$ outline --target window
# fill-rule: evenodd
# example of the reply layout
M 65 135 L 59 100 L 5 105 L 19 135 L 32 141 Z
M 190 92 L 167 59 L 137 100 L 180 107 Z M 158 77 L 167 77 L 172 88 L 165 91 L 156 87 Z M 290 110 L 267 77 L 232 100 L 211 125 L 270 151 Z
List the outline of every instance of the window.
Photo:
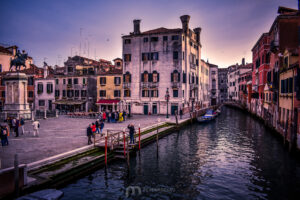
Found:
M 168 41 L 168 36 L 163 36 L 163 41 Z
M 124 58 L 125 62 L 130 62 L 131 60 L 131 54 L 124 54 Z
M 151 97 L 158 97 L 159 95 L 158 96 L 159 93 L 157 89 L 153 90 L 151 90 Z
M 131 91 L 127 89 L 128 90 L 124 90 L 124 97 L 130 97 L 131 95 Z
M 186 53 L 182 52 L 182 60 L 186 59 L 185 58 L 185 54 Z
M 2 91 L 1 94 L 2 97 L 5 97 L 5 91 Z
M 185 39 L 184 35 L 183 37 L 182 35 L 182 41 L 186 40 Z
M 173 35 L 172 38 L 172 40 L 178 40 L 179 38 L 179 36 L 177 35 Z
M 173 97 L 178 97 L 178 90 L 177 89 L 173 89 Z
M 0 64 L 0 72 L 2 72 L 2 64 Z
M 212 71 L 212 75 L 215 75 L 217 73 L 214 71 Z
M 51 83 L 47 83 L 47 92 L 48 94 L 53 93 L 53 84 Z
M 142 82 L 148 82 L 149 80 L 149 75 L 147 71 L 146 70 L 143 74 L 142 72 Z
M 142 90 L 142 97 L 149 97 L 149 90 Z
M 78 82 L 78 78 L 74 78 L 74 84 L 76 84 L 77 86 Z
M 186 83 L 186 73 L 183 72 L 183 83 Z M 184 95 L 183 94 L 183 96 L 184 96 Z
M 59 97 L 60 95 L 60 91 L 59 90 L 55 90 L 55 97 Z
M 59 79 L 56 79 L 56 85 L 60 84 L 59 83 Z
M 66 97 L 66 90 L 63 90 L 63 97 Z
M 121 97 L 121 91 L 119 90 L 114 90 L 114 97 Z
M 86 97 L 87 95 L 87 91 L 85 90 L 81 90 L 81 97 Z
M 156 83 L 159 82 L 159 75 L 155 70 L 152 74 L 152 82 Z
M 288 67 L 288 57 L 285 57 L 284 59 L 284 63 L 285 67 Z
M 99 92 L 99 96 L 102 97 L 106 97 L 106 90 L 100 90 Z
M 157 42 L 158 41 L 158 37 L 151 37 L 151 42 Z
M 79 90 L 75 90 L 75 97 L 79 97 Z
M 68 72 L 73 72 L 73 67 L 68 67 Z
M 39 100 L 39 106 L 45 106 L 45 100 Z
M 84 77 L 83 79 L 83 83 L 85 86 L 86 82 L 86 79 Z
M 288 81 L 288 92 L 291 93 L 293 92 L 293 78 L 289 78 Z
M 37 93 L 39 94 L 43 93 L 43 84 L 42 83 L 38 83 L 38 88 Z
M 28 91 L 28 97 L 33 98 L 34 94 L 33 91 Z
M 150 54 L 148 53 L 142 53 L 142 59 L 143 61 L 147 61 L 150 60 Z
M 148 37 L 144 37 L 146 38 L 143 38 L 144 43 L 148 42 Z
M 66 82 L 66 79 L 63 79 L 63 83 L 65 86 Z
M 106 77 L 100 77 L 100 85 L 105 85 L 106 83 Z
M 155 52 L 151 53 L 151 60 L 159 60 L 159 53 L 158 52 Z
M 67 90 L 67 96 L 68 98 L 72 98 L 74 95 L 74 91 L 72 90 Z
M 68 84 L 71 85 L 72 85 L 72 79 L 68 79 Z
M 123 75 L 124 79 L 123 81 L 126 83 L 130 83 L 131 81 L 131 74 L 128 72 L 127 72 Z
M 131 39 L 125 39 L 124 42 L 126 44 L 130 44 L 131 43 Z
M 171 72 L 171 82 L 180 82 L 180 73 L 176 70 L 174 70 L 172 74 Z
M 114 77 L 114 84 L 116 85 L 120 85 L 121 83 L 121 77 Z
M 178 58 L 178 51 L 173 51 L 173 60 L 177 60 Z

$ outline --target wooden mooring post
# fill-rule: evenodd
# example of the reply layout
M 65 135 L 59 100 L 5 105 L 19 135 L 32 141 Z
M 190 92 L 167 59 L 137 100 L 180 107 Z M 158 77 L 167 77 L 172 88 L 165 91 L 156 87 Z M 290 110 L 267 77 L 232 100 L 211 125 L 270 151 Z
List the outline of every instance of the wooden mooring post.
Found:
M 19 195 L 19 167 L 18 154 L 15 154 L 14 165 L 14 180 L 15 186 L 14 184 L 15 188 L 14 186 L 15 192 L 15 196 L 18 197 Z
M 139 150 L 140 152 L 141 144 L 141 137 L 140 124 L 139 125 Z
M 105 166 L 107 166 L 107 136 L 105 136 Z
M 123 131 L 123 141 L 124 155 L 124 159 L 126 156 L 126 142 L 125 129 Z

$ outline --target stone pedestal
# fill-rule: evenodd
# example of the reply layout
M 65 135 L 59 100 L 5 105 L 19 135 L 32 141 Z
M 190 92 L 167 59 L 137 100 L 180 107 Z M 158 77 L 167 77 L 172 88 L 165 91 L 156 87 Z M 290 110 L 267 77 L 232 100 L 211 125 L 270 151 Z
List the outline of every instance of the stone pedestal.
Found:
M 29 105 L 27 101 L 27 75 L 23 73 L 16 72 L 14 73 L 10 73 L 4 76 L 5 87 L 5 102 L 3 112 L 7 113 L 8 117 L 12 116 L 17 117 L 22 117 L 25 119 L 30 119 L 31 117 L 31 111 Z

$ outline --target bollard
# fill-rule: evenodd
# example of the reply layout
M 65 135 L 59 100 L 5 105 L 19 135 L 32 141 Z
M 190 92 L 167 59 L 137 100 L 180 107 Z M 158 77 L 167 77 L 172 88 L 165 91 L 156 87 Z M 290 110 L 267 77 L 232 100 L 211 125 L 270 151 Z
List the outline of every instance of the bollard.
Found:
M 125 135 L 125 129 L 123 132 L 123 140 L 124 154 L 124 159 L 126 155 L 126 148 L 125 144 L 126 146 Z
M 139 126 L 139 151 L 141 147 L 141 137 L 140 139 L 141 134 L 140 127 L 140 123 Z
M 107 136 L 105 136 L 105 164 L 107 167 Z
M 15 154 L 14 167 L 14 173 L 15 189 L 15 196 L 18 197 L 19 195 L 19 167 L 18 154 Z

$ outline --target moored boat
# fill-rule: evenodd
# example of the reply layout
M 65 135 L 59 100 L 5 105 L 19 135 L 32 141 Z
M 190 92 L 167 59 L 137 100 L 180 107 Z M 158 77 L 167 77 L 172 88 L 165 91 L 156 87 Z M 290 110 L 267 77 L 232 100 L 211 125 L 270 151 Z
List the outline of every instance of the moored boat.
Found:
M 200 123 L 208 122 L 214 120 L 216 118 L 217 114 L 215 111 L 210 109 L 210 110 L 207 111 L 206 114 L 200 117 L 197 117 L 197 121 Z

